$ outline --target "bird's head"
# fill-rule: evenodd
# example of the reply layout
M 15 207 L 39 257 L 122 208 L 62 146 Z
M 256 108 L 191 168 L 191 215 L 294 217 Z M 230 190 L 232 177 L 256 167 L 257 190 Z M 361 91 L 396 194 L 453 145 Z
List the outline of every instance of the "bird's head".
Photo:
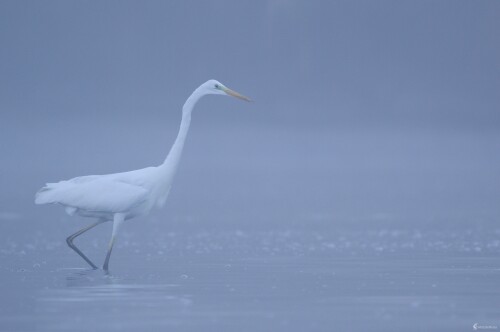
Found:
M 248 97 L 244 96 L 239 93 L 228 88 L 224 85 L 218 81 L 216 80 L 211 79 L 204 83 L 200 88 L 203 90 L 204 94 L 210 94 L 227 95 L 247 101 L 252 101 Z

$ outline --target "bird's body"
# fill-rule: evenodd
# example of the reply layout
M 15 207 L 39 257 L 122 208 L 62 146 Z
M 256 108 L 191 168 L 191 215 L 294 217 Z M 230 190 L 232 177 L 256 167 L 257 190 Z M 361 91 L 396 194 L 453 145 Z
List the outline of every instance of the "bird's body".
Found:
M 127 220 L 137 216 L 147 214 L 157 201 L 162 201 L 162 196 L 157 197 L 153 193 L 162 191 L 153 179 L 160 178 L 161 174 L 160 167 L 148 167 L 142 169 L 126 172 L 112 174 L 83 176 L 55 183 L 49 183 L 38 192 L 35 200 L 36 204 L 56 203 L 64 206 L 68 215 L 75 215 L 112 220 L 115 213 L 124 213 Z
M 48 183 L 36 193 L 35 204 L 45 204 L 52 203 L 64 206 L 68 214 L 99 219 L 98 221 L 68 237 L 67 241 L 69 246 L 74 250 L 94 268 L 96 267 L 73 243 L 73 239 L 101 223 L 113 220 L 113 232 L 103 269 L 107 270 L 110 256 L 116 235 L 121 224 L 125 220 L 148 214 L 154 206 L 162 207 L 167 198 L 177 169 L 191 121 L 191 113 L 194 106 L 201 97 L 208 94 L 226 94 L 249 101 L 249 99 L 227 88 L 216 80 L 209 80 L 194 91 L 183 106 L 182 119 L 178 135 L 164 162 L 160 165 L 155 167 L 149 167 L 132 171 L 112 174 L 83 176 L 55 183 Z

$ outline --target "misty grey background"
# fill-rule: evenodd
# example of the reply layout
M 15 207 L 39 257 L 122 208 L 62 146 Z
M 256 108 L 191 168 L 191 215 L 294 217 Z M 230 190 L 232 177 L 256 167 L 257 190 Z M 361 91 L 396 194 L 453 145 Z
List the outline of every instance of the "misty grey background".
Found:
M 282 279 L 310 263 L 285 261 L 291 256 L 319 263 L 310 272 L 339 268 L 350 278 L 321 282 L 347 297 L 332 306 L 321 287 L 308 294 L 315 304 L 305 311 L 288 307 L 285 294 L 268 299 L 264 317 L 228 315 L 234 324 L 253 321 L 247 328 L 289 329 L 289 327 L 327 329 L 338 316 L 350 324 L 358 311 L 368 320 L 358 322 L 360 331 L 378 322 L 385 328 L 409 328 L 404 319 L 421 328 L 469 328 L 478 319 L 500 324 L 488 314 L 499 305 L 492 281 L 499 277 L 492 267 L 499 253 L 500 147 L 500 41 L 500 2 L 494 1 L 0 1 L 0 151 L 1 155 L 0 228 L 4 285 L 25 293 L 5 292 L 0 321 L 6 329 L 17 330 L 24 319 L 28 331 L 34 324 L 41 330 L 54 330 L 41 303 L 59 297 L 46 288 L 62 292 L 60 304 L 73 295 L 63 292 L 75 279 L 57 269 L 85 264 L 65 246 L 64 238 L 89 221 L 69 217 L 56 207 L 34 207 L 34 194 L 43 184 L 80 175 L 120 172 L 161 163 L 176 136 L 183 102 L 197 86 L 212 77 L 255 100 L 251 105 L 228 98 L 208 96 L 197 105 L 181 165 L 166 208 L 126 225 L 112 262 L 122 275 L 136 264 L 144 264 L 157 284 L 162 278 L 197 275 L 208 284 L 221 277 L 217 269 L 205 271 L 196 264 L 216 259 L 224 268 L 230 260 L 242 272 L 224 277 L 246 283 L 249 255 L 260 261 L 256 272 Z M 420 311 L 425 300 L 412 301 L 407 312 L 395 312 L 402 303 L 383 297 L 372 303 L 357 299 L 347 307 L 350 297 L 368 283 L 366 296 L 381 290 L 358 276 L 376 274 L 371 267 L 401 276 L 392 286 L 416 296 L 431 294 L 425 307 L 442 309 Z M 202 296 L 205 284 L 184 288 L 169 309 L 198 314 L 189 303 L 212 309 L 214 304 Z M 398 253 L 402 262 L 420 256 L 429 284 L 415 289 L 403 282 L 415 265 L 384 260 L 384 252 Z M 438 281 L 451 278 L 434 269 L 425 270 L 426 265 L 472 268 L 440 295 L 433 294 Z M 103 256 L 110 230 L 107 224 L 80 242 L 97 259 Z M 342 261 L 355 254 L 382 259 L 377 267 Z M 272 278 L 250 281 L 247 295 L 275 282 Z M 131 275 L 131 284 L 147 284 L 152 281 L 139 272 Z M 165 308 L 161 301 L 133 295 L 130 299 L 156 304 L 155 308 Z M 229 307 L 237 308 L 248 300 L 239 292 Z M 62 313 L 67 307 L 56 306 L 49 317 L 68 316 Z M 386 305 L 388 313 L 372 315 L 372 309 Z M 267 249 L 288 264 L 269 260 Z M 298 279 L 291 289 L 306 285 L 308 279 Z M 210 320 L 211 327 L 220 330 L 219 320 Z M 445 296 L 459 297 L 452 307 Z M 460 289 L 474 289 L 462 299 Z M 434 262 L 428 252 L 445 258 Z M 312 248 L 323 248 L 319 259 Z M 145 320 L 163 326 L 162 320 Z
M 436 201 L 451 201 L 447 214 L 458 208 L 476 209 L 496 215 L 497 159 L 499 116 L 499 69 L 500 47 L 497 39 L 499 6 L 496 1 L 434 2 L 303 2 L 299 1 L 121 2 L 29 2 L 5 1 L 1 3 L 1 134 L 3 162 L 1 203 L 6 209 L 22 199 L 27 210 L 33 192 L 45 182 L 86 174 L 98 174 L 139 168 L 161 163 L 175 137 L 182 103 L 195 87 L 213 77 L 256 100 L 250 105 L 212 96 L 204 99 L 195 112 L 193 126 L 172 199 L 189 196 L 192 203 L 228 197 L 225 206 L 242 202 L 279 213 L 297 203 L 305 214 L 344 208 L 332 195 L 342 197 L 345 189 L 386 196 L 397 186 L 401 186 L 375 212 L 367 200 L 352 212 L 369 214 L 398 208 L 390 200 L 407 193 L 406 208 L 429 210 Z M 346 179 L 343 169 L 365 168 L 377 173 L 370 177 Z M 263 172 L 249 183 L 235 166 L 257 168 Z M 411 165 L 414 173 L 395 181 L 402 165 Z M 212 168 L 226 166 L 230 171 L 217 179 L 210 172 Z M 328 178 L 315 179 L 316 169 L 331 167 Z M 491 177 L 478 184 L 473 168 L 479 173 L 490 172 Z M 438 168 L 448 168 L 439 177 L 432 173 Z M 264 196 L 273 190 L 272 204 Z M 196 178 L 196 188 L 185 182 Z M 237 210 L 240 218 L 250 212 Z M 438 211 L 422 211 L 424 217 Z M 440 203 L 437 209 L 446 213 Z

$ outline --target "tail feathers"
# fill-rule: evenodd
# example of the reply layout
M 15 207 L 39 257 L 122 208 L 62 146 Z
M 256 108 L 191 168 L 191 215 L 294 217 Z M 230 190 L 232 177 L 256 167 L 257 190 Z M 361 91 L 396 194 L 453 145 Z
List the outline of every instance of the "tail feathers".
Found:
M 39 204 L 38 205 L 42 204 L 55 203 L 56 201 L 54 200 L 53 193 L 53 189 L 55 189 L 55 183 L 47 183 L 46 186 L 42 187 L 35 195 L 35 204 Z

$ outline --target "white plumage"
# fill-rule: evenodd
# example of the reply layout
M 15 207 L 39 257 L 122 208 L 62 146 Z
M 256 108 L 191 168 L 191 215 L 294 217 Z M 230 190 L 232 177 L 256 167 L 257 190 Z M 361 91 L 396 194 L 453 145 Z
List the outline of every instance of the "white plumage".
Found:
M 55 183 L 48 183 L 36 193 L 35 204 L 58 204 L 64 206 L 67 214 L 95 218 L 99 221 L 67 237 L 67 244 L 95 269 L 97 267 L 72 243 L 75 238 L 101 223 L 113 220 L 113 231 L 103 269 L 107 270 L 112 249 L 118 229 L 123 221 L 138 216 L 147 214 L 155 206 L 163 206 L 166 200 L 176 172 L 190 124 L 192 110 L 197 101 L 203 96 L 209 94 L 227 94 L 248 101 L 249 99 L 234 91 L 229 89 L 216 80 L 209 80 L 196 89 L 187 100 L 183 107 L 182 119 L 178 135 L 164 162 L 156 167 L 149 167 L 133 171 L 112 174 L 83 176 Z
M 76 214 L 86 216 L 90 214 L 94 217 L 112 219 L 114 213 L 129 213 L 143 207 L 152 198 L 153 184 L 146 181 L 154 177 L 154 166 L 136 171 L 105 175 L 95 175 L 78 177 L 68 180 L 55 183 L 49 183 L 37 192 L 35 202 L 37 204 L 57 203 L 69 208 L 67 211 L 71 211 L 70 215 Z

